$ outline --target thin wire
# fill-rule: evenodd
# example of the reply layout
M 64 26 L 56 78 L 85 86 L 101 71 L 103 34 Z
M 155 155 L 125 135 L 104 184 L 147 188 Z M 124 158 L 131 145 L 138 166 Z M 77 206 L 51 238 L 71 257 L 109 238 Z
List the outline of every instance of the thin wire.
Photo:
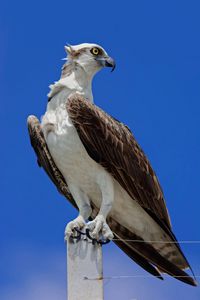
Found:
M 185 240 L 175 241 L 164 241 L 148 240 L 144 240 L 128 239 L 121 239 L 115 238 L 111 240 L 114 241 L 130 242 L 145 243 L 154 243 L 171 244 L 200 244 L 200 240 L 187 240 L 183 241 Z
M 160 276 L 144 275 L 121 275 L 117 276 L 106 276 L 101 279 L 107 280 L 114 279 L 120 279 L 137 278 L 151 278 L 156 277 L 160 278 Z M 172 276 L 175 278 L 187 278 L 192 276 L 186 275 L 184 276 Z M 99 278 L 95 278 L 94 276 L 94 278 L 84 277 L 84 280 L 99 280 Z M 195 278 L 200 278 L 200 275 L 195 275 Z M 171 277 L 170 275 L 166 274 L 164 275 L 170 277 Z
M 114 241 L 118 241 L 142 243 L 152 243 L 171 244 L 200 244 L 200 240 L 189 240 L 171 241 L 158 241 L 152 240 L 148 241 L 133 239 L 123 239 L 115 238 L 111 240 Z M 137 278 L 152 278 L 154 277 L 151 275 L 119 275 L 117 276 L 106 276 L 101 279 L 107 280 L 116 279 L 120 279 Z M 172 276 L 175 278 L 187 278 L 192 277 L 188 275 L 178 276 L 178 275 L 176 276 Z M 99 280 L 99 278 L 95 278 L 84 277 L 84 280 Z M 200 275 L 195 275 L 195 278 L 200 278 Z M 170 275 L 166 274 L 164 275 L 170 277 Z M 162 276 L 154 276 L 159 278 Z

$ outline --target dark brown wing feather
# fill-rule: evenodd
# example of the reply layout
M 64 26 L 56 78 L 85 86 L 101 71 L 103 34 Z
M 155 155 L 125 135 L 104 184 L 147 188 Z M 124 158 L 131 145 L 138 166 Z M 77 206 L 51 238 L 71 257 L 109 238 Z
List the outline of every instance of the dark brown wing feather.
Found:
M 62 194 L 77 208 L 77 206 L 69 190 L 64 178 L 59 170 L 55 164 L 49 151 L 38 119 L 34 116 L 29 116 L 27 122 L 28 120 L 28 128 L 31 144 L 37 156 L 39 166 L 42 166 L 50 178 L 56 186 L 59 192 Z
M 161 270 L 173 276 L 184 276 L 176 278 L 184 282 L 192 285 L 196 285 L 196 282 L 186 273 L 164 259 L 157 253 L 153 247 L 150 247 L 148 243 L 124 242 L 123 240 L 131 239 L 135 239 L 139 240 L 141 238 L 135 236 L 128 230 L 114 220 L 113 218 L 109 217 L 107 221 L 117 240 L 114 241 L 126 254 L 148 272 L 157 277 L 162 279 L 162 277 L 156 266 Z M 49 151 L 38 119 L 34 116 L 30 116 L 28 119 L 28 127 L 30 138 L 31 144 L 37 156 L 39 166 L 42 166 L 50 178 L 56 186 L 59 192 L 65 196 L 71 203 L 75 208 L 77 208 L 76 204 L 69 190 L 64 178 L 60 172 L 55 164 L 51 155 Z M 92 219 L 97 215 L 97 209 L 92 202 L 91 204 L 93 208 Z M 149 246 L 151 249 L 149 252 Z
M 132 232 L 131 232 L 120 224 L 115 221 L 116 220 L 111 219 L 110 222 L 111 226 L 115 228 L 117 238 L 121 240 L 117 244 L 126 254 L 134 260 L 134 255 L 137 254 L 143 257 L 144 261 L 141 260 L 140 263 L 143 263 L 147 261 L 150 265 L 156 266 L 161 272 L 166 273 L 181 281 L 191 285 L 196 286 L 197 284 L 195 280 L 191 277 L 184 271 L 179 268 L 168 260 L 159 254 L 151 244 L 146 242 Z M 155 275 L 161 279 L 163 278 L 161 276 Z
M 80 138 L 90 156 L 96 161 L 106 168 L 125 190 L 134 199 L 148 212 L 157 219 L 161 220 L 162 225 L 165 227 L 171 228 L 168 214 L 164 199 L 163 193 L 156 176 L 149 162 L 144 153 L 136 141 L 128 127 L 114 119 L 99 108 L 77 95 L 70 98 L 67 104 L 67 110 L 72 121 L 78 132 Z

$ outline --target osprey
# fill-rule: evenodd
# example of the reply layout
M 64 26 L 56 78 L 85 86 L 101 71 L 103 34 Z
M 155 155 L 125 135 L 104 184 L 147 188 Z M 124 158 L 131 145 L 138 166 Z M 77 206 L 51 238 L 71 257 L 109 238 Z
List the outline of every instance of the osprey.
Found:
M 67 53 L 67 60 L 62 69 L 60 80 L 51 85 L 46 112 L 42 118 L 41 124 L 35 116 L 29 116 L 28 121 L 29 132 L 32 145 L 38 157 L 38 162 L 45 170 L 58 189 L 79 211 L 78 217 L 66 225 L 65 236 L 72 236 L 76 234 L 75 229 L 80 230 L 86 225 L 92 239 L 99 240 L 112 239 L 131 258 L 147 271 L 161 279 L 161 273 L 166 273 L 190 285 L 196 285 L 196 281 L 183 270 L 190 267 L 172 231 L 171 225 L 162 190 L 155 174 L 147 158 L 135 139 L 129 128 L 103 111 L 93 103 L 92 88 L 92 80 L 95 74 L 104 67 L 115 68 L 115 62 L 100 45 L 86 43 L 74 46 L 64 46 Z

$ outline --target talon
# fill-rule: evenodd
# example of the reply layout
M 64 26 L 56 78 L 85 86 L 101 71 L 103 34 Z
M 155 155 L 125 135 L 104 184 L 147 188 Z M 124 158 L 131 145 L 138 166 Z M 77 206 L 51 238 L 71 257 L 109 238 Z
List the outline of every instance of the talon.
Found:
M 78 239 L 76 240 L 80 239 L 81 234 L 80 236 L 80 234 L 76 236 L 73 235 L 73 233 L 70 237 L 70 238 L 74 239 Z
M 92 240 L 94 240 L 100 243 L 101 244 L 105 244 L 109 243 L 109 241 L 113 239 L 114 236 L 112 232 L 107 224 L 105 219 L 102 215 L 98 215 L 94 220 L 88 223 L 87 224 L 86 235 Z
M 87 234 L 83 232 L 76 227 L 74 228 L 77 232 L 78 234 L 79 232 L 79 237 L 81 235 L 85 235 Z
M 84 234 L 79 230 L 81 229 L 85 226 L 85 222 L 82 216 L 78 216 L 76 219 L 68 223 L 65 229 L 65 240 L 68 241 L 66 240 L 70 237 L 75 239 L 79 239 L 81 235 L 82 234 Z
M 98 240 L 94 238 L 92 238 L 89 232 L 89 230 L 87 227 L 86 231 L 86 235 L 91 241 L 92 239 L 92 243 L 94 244 L 97 243 L 103 245 L 107 244 L 112 240 L 108 239 L 100 239 Z
M 76 227 L 74 227 L 74 229 L 77 233 L 77 235 L 71 234 L 70 238 L 71 237 L 73 239 L 80 239 L 81 235 L 85 235 L 87 234 L 83 232 Z
M 94 244 L 96 244 L 94 243 L 98 241 L 96 239 L 91 237 L 90 232 L 88 228 L 86 228 L 86 235 L 91 241 L 92 239 L 92 243 Z

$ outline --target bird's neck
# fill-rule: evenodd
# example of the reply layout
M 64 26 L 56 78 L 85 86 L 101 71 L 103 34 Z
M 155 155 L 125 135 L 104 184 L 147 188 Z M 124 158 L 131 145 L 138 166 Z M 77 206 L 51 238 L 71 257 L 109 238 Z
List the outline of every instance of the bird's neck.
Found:
M 58 94 L 62 94 L 69 95 L 74 93 L 78 93 L 85 97 L 88 101 L 93 102 L 92 87 L 92 81 L 94 74 L 94 72 L 90 71 L 92 70 L 86 71 L 84 67 L 77 63 L 71 62 L 73 61 L 67 61 L 62 68 L 61 79 L 54 84 L 50 86 L 51 90 L 48 96 L 52 98 L 58 95 Z
M 76 91 L 82 93 L 87 99 L 89 96 L 89 101 L 93 102 L 92 91 L 92 81 L 95 74 L 94 70 L 90 69 L 91 68 L 86 68 L 82 65 L 77 62 L 70 61 L 66 63 L 63 69 L 67 68 L 72 71 L 70 72 L 68 76 L 62 73 L 62 77 L 64 82 L 66 82 L 66 86 L 69 86 L 71 89 L 71 84 L 75 89 Z

